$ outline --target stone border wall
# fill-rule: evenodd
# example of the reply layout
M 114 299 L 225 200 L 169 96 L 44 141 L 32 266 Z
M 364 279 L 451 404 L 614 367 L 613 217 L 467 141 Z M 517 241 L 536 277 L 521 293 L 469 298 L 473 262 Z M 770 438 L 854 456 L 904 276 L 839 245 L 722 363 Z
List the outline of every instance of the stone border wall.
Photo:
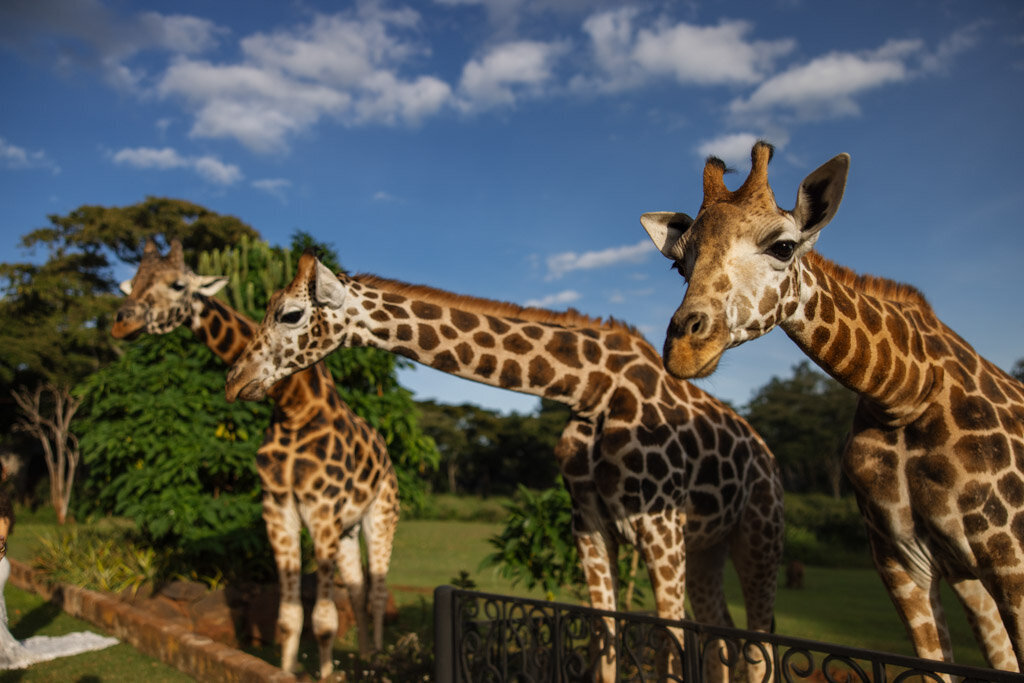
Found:
M 202 681 L 293 683 L 297 678 L 263 660 L 193 632 L 178 624 L 170 623 L 108 595 L 66 584 L 54 584 L 43 574 L 23 563 L 9 558 L 11 565 L 11 583 L 19 588 L 33 592 L 61 607 L 68 614 L 91 623 L 141 652 Z

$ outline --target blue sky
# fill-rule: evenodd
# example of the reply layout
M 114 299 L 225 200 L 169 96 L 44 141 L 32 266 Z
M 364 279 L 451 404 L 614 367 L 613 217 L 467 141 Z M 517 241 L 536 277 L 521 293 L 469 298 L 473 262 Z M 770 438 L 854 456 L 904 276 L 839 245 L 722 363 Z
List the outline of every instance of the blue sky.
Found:
M 638 216 L 652 210 L 697 211 L 701 198 L 700 172 L 707 154 L 720 156 L 737 169 L 729 185 L 743 181 L 753 140 L 764 137 L 778 147 L 769 175 L 780 205 L 791 209 L 800 179 L 840 151 L 853 155 L 843 207 L 817 243 L 821 253 L 856 270 L 912 283 L 924 291 L 941 317 L 985 356 L 1007 370 L 1024 354 L 1024 172 L 1024 4 L 1008 0 L 664 2 L 608 3 L 595 0 L 444 0 L 409 2 L 139 2 L 87 0 L 4 0 L 0 10 L 0 261 L 41 260 L 46 254 L 22 251 L 18 236 L 84 204 L 129 205 L 149 195 L 183 198 L 247 221 L 273 244 L 284 244 L 300 228 L 333 245 L 346 268 L 490 298 L 616 317 L 637 326 L 660 349 L 668 319 L 681 299 L 684 284 L 647 240 Z M 741 406 L 773 375 L 785 375 L 803 356 L 781 331 L 727 353 L 719 372 L 700 386 Z M 537 406 L 534 398 L 495 390 L 420 368 L 401 377 L 421 397 L 527 411 Z

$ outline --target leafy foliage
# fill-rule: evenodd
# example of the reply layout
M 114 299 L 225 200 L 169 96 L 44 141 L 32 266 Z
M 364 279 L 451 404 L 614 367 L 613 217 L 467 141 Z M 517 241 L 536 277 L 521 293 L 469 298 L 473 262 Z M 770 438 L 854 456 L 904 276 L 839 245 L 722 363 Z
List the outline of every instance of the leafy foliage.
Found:
M 157 554 L 153 549 L 139 544 L 133 533 L 123 529 L 109 529 L 101 531 L 94 529 L 80 530 L 73 526 L 62 530 L 54 537 L 41 537 L 40 546 L 33 560 L 33 566 L 45 572 L 50 580 L 102 591 L 116 593 L 126 590 L 136 592 L 145 584 L 153 584 L 159 580 Z
M 515 586 L 521 582 L 531 589 L 538 585 L 549 594 L 564 586 L 580 587 L 585 582 L 577 550 L 571 535 L 572 510 L 569 493 L 563 485 L 535 492 L 520 485 L 512 503 L 506 506 L 508 513 L 505 529 L 489 541 L 496 551 L 485 558 L 480 568 L 496 566 L 500 575 L 512 581 Z
M 785 502 L 785 560 L 795 560 L 818 566 L 867 566 L 871 564 L 866 529 L 855 499 L 851 496 L 836 498 L 821 493 L 799 494 L 787 494 Z
M 81 513 L 110 513 L 134 519 L 146 539 L 155 547 L 173 549 L 168 558 L 183 571 L 214 572 L 226 557 L 234 563 L 225 573 L 246 567 L 266 576 L 272 575 L 273 565 L 260 517 L 259 482 L 253 459 L 271 412 L 269 403 L 226 403 L 223 390 L 224 366 L 205 346 L 198 345 L 188 330 L 178 330 L 165 336 L 145 336 L 129 346 L 121 359 L 86 379 L 81 388 L 86 399 L 80 414 L 81 449 L 86 470 L 78 499 Z
M 435 490 L 471 492 L 480 495 L 505 495 L 513 493 L 517 484 L 532 488 L 548 488 L 557 477 L 558 469 L 552 452 L 569 417 L 568 408 L 560 403 L 544 400 L 538 415 L 523 415 L 515 413 L 506 416 L 471 404 L 445 405 L 430 401 L 420 403 L 422 428 L 437 443 L 441 456 L 443 476 L 434 481 Z
M 499 574 L 517 586 L 521 581 L 529 590 L 539 585 L 551 598 L 556 590 L 568 586 L 582 599 L 586 595 L 584 575 L 572 532 L 572 508 L 570 495 L 564 485 L 559 485 L 536 492 L 520 485 L 512 502 L 506 505 L 508 513 L 506 524 L 501 533 L 491 538 L 490 543 L 496 550 L 482 561 L 480 567 L 497 567 Z M 626 548 L 620 548 L 618 563 L 618 575 L 623 578 L 631 574 L 630 558 Z M 621 590 L 629 593 L 630 587 L 623 581 L 619 584 Z
M 857 401 L 856 396 L 837 382 L 813 368 L 809 362 L 803 361 L 793 367 L 792 377 L 787 379 L 773 378 L 757 392 L 747 407 L 745 417 L 766 441 L 779 462 L 785 490 L 793 492 L 820 491 L 839 497 L 842 481 L 841 452 L 852 424 Z

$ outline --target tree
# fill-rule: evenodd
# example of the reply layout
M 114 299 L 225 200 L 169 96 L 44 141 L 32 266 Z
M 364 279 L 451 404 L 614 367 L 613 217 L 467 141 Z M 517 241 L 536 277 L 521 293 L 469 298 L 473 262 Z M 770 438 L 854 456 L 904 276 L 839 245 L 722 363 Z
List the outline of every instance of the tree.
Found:
M 80 404 L 67 387 L 47 383 L 39 385 L 32 391 L 24 388 L 10 392 L 23 413 L 15 427 L 36 437 L 42 446 L 50 479 L 50 496 L 59 524 L 63 525 L 66 518 L 76 471 L 80 458 L 78 438 L 70 431 L 71 422 Z
M 64 386 L 75 386 L 81 379 L 117 358 L 122 347 L 109 336 L 110 317 L 118 304 L 113 268 L 117 262 L 137 263 L 147 237 L 165 243 L 168 238 L 180 238 L 188 256 L 200 250 L 237 242 L 242 237 L 258 238 L 257 232 L 236 218 L 219 215 L 187 201 L 149 197 L 141 203 L 124 207 L 82 206 L 65 216 L 50 215 L 49 226 L 30 231 L 20 239 L 24 249 L 46 248 L 46 260 L 42 263 L 0 263 L 0 345 L 5 351 L 0 357 L 0 395 L 5 396 L 15 386 L 33 387 L 42 381 Z M 6 433 L 15 418 L 11 405 L 0 416 L 0 432 Z
M 1011 375 L 1020 381 L 1024 382 L 1024 358 L 1018 359 L 1011 372 Z
M 758 391 L 745 409 L 745 417 L 766 441 L 778 460 L 786 490 L 794 492 L 817 491 L 839 497 L 842 483 L 841 456 L 856 408 L 857 397 L 837 382 L 814 368 L 806 359 L 793 367 L 791 377 L 787 379 L 774 378 Z
M 435 487 L 452 492 L 471 492 L 482 495 L 513 493 L 519 484 L 536 489 L 550 487 L 558 475 L 558 467 L 553 455 L 555 445 L 568 420 L 568 408 L 558 402 L 543 400 L 538 415 L 509 414 L 505 415 L 470 404 L 446 405 L 430 401 L 419 402 L 423 430 L 437 443 L 445 479 L 435 481 Z

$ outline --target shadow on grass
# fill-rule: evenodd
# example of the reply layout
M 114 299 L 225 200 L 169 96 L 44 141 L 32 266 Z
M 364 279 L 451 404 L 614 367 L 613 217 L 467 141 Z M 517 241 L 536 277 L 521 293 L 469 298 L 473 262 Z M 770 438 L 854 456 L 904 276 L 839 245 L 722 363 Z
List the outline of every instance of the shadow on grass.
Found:
M 46 601 L 25 614 L 11 630 L 12 635 L 19 640 L 24 640 L 34 635 L 54 621 L 62 612 L 62 607 L 54 602 Z

